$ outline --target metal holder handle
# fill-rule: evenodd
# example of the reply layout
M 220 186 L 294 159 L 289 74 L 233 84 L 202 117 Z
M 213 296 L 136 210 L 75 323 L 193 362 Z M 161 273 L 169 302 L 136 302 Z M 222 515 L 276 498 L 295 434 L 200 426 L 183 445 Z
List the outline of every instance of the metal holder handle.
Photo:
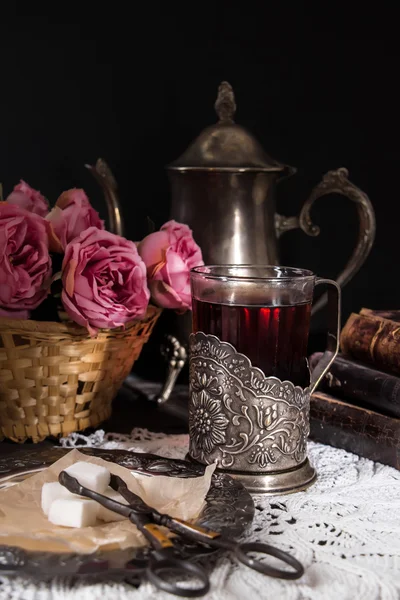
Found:
M 348 283 L 359 270 L 364 263 L 370 252 L 375 238 L 376 226 L 375 213 L 372 205 L 367 195 L 359 188 L 349 181 L 347 168 L 341 168 L 337 170 L 326 173 L 320 183 L 312 190 L 311 194 L 303 206 L 299 217 L 286 217 L 276 214 L 275 226 L 278 239 L 285 232 L 293 229 L 300 228 L 309 236 L 318 236 L 321 229 L 312 222 L 310 214 L 312 206 L 317 199 L 333 193 L 338 193 L 352 200 L 356 205 L 360 224 L 357 244 L 348 262 L 336 281 L 342 287 Z M 321 309 L 327 303 L 327 295 L 325 294 L 313 305 L 313 314 Z
M 324 376 L 329 369 L 339 350 L 340 323 L 341 307 L 341 289 L 337 282 L 327 279 L 317 278 L 315 285 L 324 284 L 328 286 L 327 298 L 328 306 L 328 324 L 327 347 L 322 357 L 317 366 L 313 371 L 311 375 L 310 390 L 313 393 Z

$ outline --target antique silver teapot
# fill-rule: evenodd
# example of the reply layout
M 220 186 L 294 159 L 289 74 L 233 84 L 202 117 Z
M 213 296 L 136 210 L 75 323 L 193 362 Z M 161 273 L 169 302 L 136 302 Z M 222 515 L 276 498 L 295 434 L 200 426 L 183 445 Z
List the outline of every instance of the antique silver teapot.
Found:
M 364 263 L 373 245 L 376 227 L 374 209 L 367 195 L 350 181 L 346 168 L 329 171 L 312 191 L 298 217 L 286 217 L 276 213 L 276 184 L 285 177 L 295 173 L 296 169 L 280 163 L 268 156 L 252 134 L 233 120 L 236 107 L 233 90 L 229 83 L 221 82 L 215 107 L 219 119 L 217 123 L 204 129 L 179 158 L 167 166 L 171 189 L 171 217 L 190 226 L 200 247 L 206 264 L 241 264 L 280 265 L 278 239 L 285 232 L 300 227 L 307 235 L 317 236 L 321 230 L 311 220 L 310 211 L 315 200 L 328 194 L 337 193 L 347 197 L 356 204 L 360 224 L 358 238 L 354 251 L 336 281 L 342 287 L 347 284 Z M 106 162 L 99 158 L 95 166 L 86 165 L 103 189 L 108 209 L 110 230 L 123 236 L 123 225 L 116 182 Z M 322 297 L 314 306 L 314 312 L 322 307 L 327 298 Z
M 359 220 L 358 240 L 352 255 L 336 280 L 342 287 L 351 280 L 366 260 L 374 242 L 376 225 L 374 209 L 367 195 L 348 180 L 348 171 L 343 168 L 328 172 L 312 191 L 298 217 L 286 217 L 276 213 L 276 184 L 285 177 L 295 173 L 296 169 L 280 163 L 267 155 L 253 135 L 233 120 L 236 107 L 233 91 L 229 83 L 221 82 L 215 106 L 219 121 L 204 129 L 179 158 L 167 166 L 172 196 L 170 217 L 190 226 L 200 247 L 206 264 L 231 264 L 280 265 L 278 239 L 285 232 L 299 227 L 309 236 L 317 236 L 321 230 L 311 220 L 310 212 L 315 199 L 334 193 L 343 194 L 356 204 Z M 171 368 L 158 399 L 161 403 L 166 401 L 185 362 L 187 344 L 191 328 L 191 315 L 178 316 L 172 325 L 166 352 Z M 116 182 L 107 164 L 100 158 L 94 166 L 87 166 L 103 189 L 108 208 L 111 231 L 123 236 L 123 226 Z M 325 294 L 313 305 L 313 312 L 319 310 L 328 300 Z
M 375 235 L 375 214 L 370 201 L 366 194 L 348 180 L 348 171 L 343 168 L 328 172 L 314 189 L 302 209 L 299 217 L 284 217 L 276 212 L 276 184 L 285 176 L 293 174 L 296 170 L 278 162 L 266 154 L 254 136 L 233 120 L 236 107 L 233 90 L 229 83 L 221 82 L 215 107 L 219 119 L 217 123 L 203 130 L 182 155 L 167 167 L 171 186 L 172 200 L 171 217 L 190 226 L 200 247 L 206 264 L 248 264 L 279 265 L 278 239 L 284 232 L 300 227 L 307 235 L 318 236 L 320 229 L 311 221 L 310 210 L 316 198 L 338 192 L 356 203 L 360 224 L 358 241 L 351 257 L 336 282 L 343 287 L 352 278 L 365 261 L 371 249 Z M 323 296 L 314 307 L 315 312 L 326 302 Z

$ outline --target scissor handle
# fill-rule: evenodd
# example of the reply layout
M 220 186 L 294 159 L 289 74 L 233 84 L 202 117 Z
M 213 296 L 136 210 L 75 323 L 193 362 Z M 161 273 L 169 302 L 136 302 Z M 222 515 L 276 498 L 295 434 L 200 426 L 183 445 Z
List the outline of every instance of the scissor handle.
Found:
M 163 559 L 153 558 L 151 559 L 146 569 L 146 575 L 148 580 L 159 589 L 181 597 L 188 597 L 192 598 L 204 596 L 210 590 L 210 584 L 208 576 L 204 569 L 198 565 L 192 562 L 173 557 L 161 558 Z M 183 579 L 188 583 L 188 579 L 195 583 L 195 587 L 185 587 L 179 579 Z M 178 579 L 178 581 L 169 581 L 171 577 Z
M 304 573 L 304 569 L 301 563 L 294 557 L 286 552 L 267 544 L 255 542 L 237 544 L 232 550 L 239 561 L 252 569 L 271 577 L 292 580 L 300 578 Z M 255 559 L 249 554 L 253 552 L 275 557 L 293 568 L 295 570 L 284 570 L 276 568 L 258 559 Z

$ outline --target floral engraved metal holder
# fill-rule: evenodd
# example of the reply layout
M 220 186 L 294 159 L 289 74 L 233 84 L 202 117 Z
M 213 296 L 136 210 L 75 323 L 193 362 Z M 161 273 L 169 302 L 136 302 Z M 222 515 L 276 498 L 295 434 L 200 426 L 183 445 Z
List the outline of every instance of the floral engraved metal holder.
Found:
M 310 387 L 304 389 L 288 381 L 282 381 L 274 377 L 268 377 L 258 368 L 254 367 L 246 356 L 237 352 L 231 344 L 221 341 L 215 336 L 198 332 L 190 335 L 190 396 L 189 405 L 190 457 L 196 461 L 206 464 L 217 462 L 218 467 L 241 481 L 249 491 L 276 494 L 305 488 L 313 482 L 316 475 L 307 458 L 307 439 L 309 432 L 309 421 Z

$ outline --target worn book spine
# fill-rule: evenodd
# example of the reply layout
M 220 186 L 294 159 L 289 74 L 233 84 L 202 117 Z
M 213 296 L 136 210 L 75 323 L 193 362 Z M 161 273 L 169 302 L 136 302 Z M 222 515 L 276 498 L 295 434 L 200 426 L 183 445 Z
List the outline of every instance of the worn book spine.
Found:
M 341 333 L 340 342 L 342 353 L 350 356 L 362 362 L 375 365 L 377 369 L 392 373 L 400 374 L 400 323 L 392 320 L 369 314 L 372 311 L 363 311 L 359 314 L 351 314 Z
M 311 396 L 310 411 L 310 438 L 316 441 L 324 443 L 338 448 L 342 448 L 357 455 L 388 465 L 400 470 L 400 420 L 360 407 L 351 405 L 322 392 L 316 392 Z
M 383 372 L 342 355 L 338 355 L 320 384 L 323 390 L 337 397 L 359 405 L 369 407 L 378 412 L 400 418 L 400 377 Z M 310 357 L 310 367 L 312 371 L 324 354 L 316 353 Z
M 369 309 L 363 308 L 359 313 L 363 315 L 375 317 L 382 318 L 393 321 L 400 322 L 400 310 L 379 310 Z

